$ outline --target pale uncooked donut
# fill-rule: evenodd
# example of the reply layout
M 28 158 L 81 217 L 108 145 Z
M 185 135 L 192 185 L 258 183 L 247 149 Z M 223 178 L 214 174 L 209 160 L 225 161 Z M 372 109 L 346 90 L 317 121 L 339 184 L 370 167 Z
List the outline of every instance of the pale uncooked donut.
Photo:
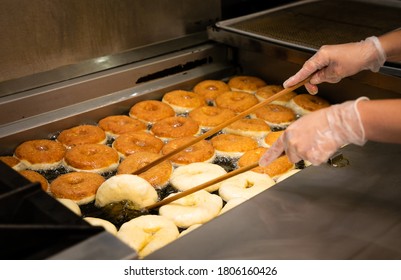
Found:
M 196 229 L 197 228 L 198 228 L 203 224 L 196 224 L 192 225 L 186 229 L 182 231 L 181 232 L 179 235 L 179 237 L 181 237 Z
M 230 210 L 244 202 L 248 200 L 247 199 L 242 197 L 238 197 L 231 199 L 228 201 L 227 202 L 221 210 L 219 214 L 220 215 Z
M 119 174 L 121 175 L 116 175 L 106 180 L 99 188 L 96 194 L 95 206 L 102 207 L 110 203 L 122 201 L 126 200 L 131 201 L 140 208 L 143 208 L 157 202 L 158 198 L 158 194 L 151 184 L 144 179 L 136 175 L 126 174 Z
M 177 226 L 169 219 L 165 217 L 156 215 L 145 215 L 133 219 L 123 224 L 117 233 L 117 237 L 136 250 L 138 254 L 141 258 L 157 250 L 178 238 L 179 232 Z
M 114 235 L 118 234 L 117 233 L 117 229 L 115 225 L 108 221 L 100 218 L 92 217 L 86 217 L 83 219 L 93 226 L 100 226 L 104 228 L 105 230 Z
M 238 198 L 239 197 L 243 198 L 248 199 L 269 188 L 275 184 L 275 181 L 266 174 L 257 173 L 252 171 L 247 171 L 224 181 L 223 182 L 220 187 L 219 192 L 220 197 L 225 201 L 228 201 L 234 198 Z
M 73 212 L 79 216 L 83 215 L 78 204 L 72 200 L 71 199 L 61 198 L 56 198 L 56 200 L 57 200 Z
M 197 162 L 193 163 L 179 167 L 174 170 L 170 179 L 172 186 L 180 191 L 184 191 L 190 188 L 200 185 L 213 179 L 221 176 L 227 173 L 224 168 L 216 164 L 203 162 Z M 220 186 L 220 182 L 205 189 L 206 191 L 211 192 L 216 191 Z
M 217 195 L 211 194 L 204 190 L 201 190 L 184 197 L 183 197 L 164 206 L 160 207 L 159 212 L 160 215 L 170 219 L 180 228 L 187 228 L 195 224 L 203 224 L 209 221 L 218 215 L 221 210 L 223 203 L 222 199 Z M 167 197 L 176 195 L 177 194 L 172 194 Z

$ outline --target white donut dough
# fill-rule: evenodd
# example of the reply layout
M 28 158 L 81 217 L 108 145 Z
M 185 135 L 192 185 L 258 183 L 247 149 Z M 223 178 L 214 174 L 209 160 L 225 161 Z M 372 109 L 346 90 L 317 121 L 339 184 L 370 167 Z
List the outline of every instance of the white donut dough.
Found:
M 57 200 L 73 212 L 79 216 L 81 216 L 82 215 L 81 210 L 78 204 L 74 201 L 70 199 L 62 198 L 56 198 Z
M 290 177 L 296 173 L 297 173 L 302 170 L 300 169 L 293 169 L 287 172 L 282 175 L 279 176 L 276 181 L 277 183 L 282 181 Z
M 275 184 L 275 181 L 266 174 L 257 173 L 252 171 L 247 171 L 224 181 L 222 183 L 219 190 L 219 194 L 224 201 L 228 201 L 234 198 L 243 198 L 248 199 L 269 188 Z
M 179 237 L 181 237 L 189 233 L 197 228 L 198 228 L 203 224 L 196 224 L 192 225 L 186 229 L 182 231 L 181 232 L 179 235 Z
M 171 220 L 162 216 L 154 215 L 145 215 L 133 219 L 123 224 L 117 233 L 117 237 L 137 251 L 138 255 L 142 258 L 147 255 L 157 250 L 178 238 L 179 234 L 178 228 L 176 226 Z
M 198 163 L 193 163 L 179 167 L 174 170 L 170 179 L 172 186 L 180 191 L 184 191 L 191 188 L 202 184 L 216 178 L 226 174 L 227 173 L 224 168 L 216 164 L 203 162 L 196 162 Z M 219 189 L 221 183 L 217 183 L 204 189 L 209 192 L 213 192 Z
M 219 214 L 220 215 L 230 210 L 246 201 L 247 201 L 247 199 L 242 197 L 237 197 L 227 201 L 227 202 L 221 210 Z
M 184 197 L 183 197 L 164 206 L 160 207 L 159 212 L 160 215 L 170 219 L 180 228 L 187 228 L 195 224 L 203 224 L 207 222 L 217 216 L 221 210 L 223 203 L 222 199 L 218 195 L 212 194 L 204 190 L 201 190 Z M 172 194 L 167 197 L 175 195 L 176 194 Z
M 108 221 L 100 218 L 92 217 L 86 217 L 83 219 L 93 226 L 100 226 L 104 228 L 105 230 L 114 235 L 118 234 L 117 233 L 117 229 L 115 225 Z
M 134 203 L 138 208 L 143 208 L 152 204 L 156 203 L 158 199 L 158 195 L 156 191 L 149 182 L 142 178 L 136 175 L 126 174 L 119 174 L 121 175 L 116 175 L 106 180 L 99 188 L 96 193 L 95 206 L 102 207 L 110 203 L 122 201 L 126 200 Z

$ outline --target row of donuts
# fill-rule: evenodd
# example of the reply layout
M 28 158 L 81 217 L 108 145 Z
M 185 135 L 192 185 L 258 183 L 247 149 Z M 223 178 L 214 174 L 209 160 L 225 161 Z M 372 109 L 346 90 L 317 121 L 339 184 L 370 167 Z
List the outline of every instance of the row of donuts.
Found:
M 81 156 L 85 154 L 96 155 L 95 158 L 110 158 L 109 151 L 114 150 L 118 152 L 119 158 L 123 159 L 119 165 L 118 159 L 112 166 L 111 169 L 118 167 L 122 168 L 129 159 L 136 157 L 138 159 L 132 161 L 137 163 L 139 167 L 131 167 L 131 171 L 121 172 L 122 173 L 130 173 L 153 160 L 160 155 L 160 151 L 164 148 L 168 150 L 167 148 L 170 143 L 170 149 L 180 146 L 183 142 L 188 141 L 193 137 L 199 133 L 199 128 L 196 129 L 196 133 L 191 132 L 190 136 L 183 137 L 182 133 L 174 134 L 172 135 L 176 137 L 171 137 L 171 133 L 166 133 L 166 127 L 161 125 L 159 121 L 170 118 L 174 118 L 169 120 L 169 126 L 173 128 L 182 128 L 187 120 L 191 118 L 191 113 L 194 109 L 189 112 L 189 117 L 177 116 L 175 114 L 182 114 L 183 111 L 176 111 L 173 109 L 173 116 L 170 111 L 170 117 L 165 117 L 157 119 L 156 117 L 160 111 L 160 104 L 167 104 L 165 98 L 163 98 L 163 102 L 155 101 L 141 102 L 136 104 L 131 108 L 129 116 L 110 116 L 98 122 L 98 127 L 84 125 L 62 131 L 55 141 L 51 144 L 46 141 L 46 143 L 42 142 L 40 145 L 35 147 L 34 150 L 49 151 L 54 157 L 60 153 L 53 153 L 62 149 L 60 146 L 56 147 L 51 147 L 56 143 L 63 145 L 65 154 L 61 161 L 73 171 L 75 172 L 63 175 L 73 174 L 74 176 L 71 175 L 71 181 L 79 181 L 84 179 L 78 179 L 76 175 L 88 176 L 85 169 L 85 161 Z M 248 138 L 252 139 L 252 136 L 255 136 L 254 132 L 250 132 L 246 129 L 237 129 L 233 128 L 227 128 L 224 134 L 218 135 L 210 141 L 200 141 L 203 145 L 197 150 L 202 151 L 203 156 L 208 149 L 205 147 L 212 148 L 210 154 L 206 153 L 206 160 L 197 158 L 192 160 L 195 162 L 201 162 L 205 161 L 212 165 L 210 162 L 213 162 L 215 156 L 212 150 L 215 149 L 222 152 L 218 156 L 224 156 L 233 158 L 243 156 L 238 162 L 239 165 L 243 164 L 246 165 L 246 157 L 250 162 L 255 161 L 256 157 L 262 153 L 267 148 L 259 147 L 258 142 L 250 141 Z M 209 220 L 222 211 L 222 202 L 211 204 L 216 206 L 217 210 L 211 211 L 210 210 L 205 211 L 200 210 L 201 214 L 203 212 L 214 213 L 210 219 L 210 217 L 201 219 L 200 223 L 196 222 L 191 224 L 178 223 L 177 227 L 184 228 L 190 228 Z M 38 163 L 23 163 L 30 169 L 39 170 L 49 168 L 54 168 L 56 160 L 52 160 L 54 164 L 50 165 L 43 165 L 43 162 Z M 144 152 L 144 151 L 132 150 L 132 147 L 126 148 L 131 143 L 135 143 L 135 145 L 140 147 L 151 146 L 157 146 L 156 150 Z M 97 186 L 101 185 L 106 182 L 103 177 L 96 173 L 94 173 L 90 181 L 94 182 L 98 181 Z M 238 122 L 240 127 L 243 126 L 248 127 L 253 123 L 258 120 L 261 124 L 260 119 L 255 119 L 252 122 L 253 119 L 245 119 Z M 112 149 L 107 149 L 104 147 L 111 148 L 103 144 L 107 141 L 101 132 L 97 129 L 100 128 L 106 134 L 108 139 L 115 139 L 112 143 Z M 174 171 L 185 170 L 177 168 L 174 170 L 171 165 L 169 165 L 159 173 L 166 175 L 170 174 Z M 144 119 L 146 114 L 137 114 L 141 105 L 144 109 L 154 119 Z M 181 166 L 192 162 L 176 160 L 174 166 L 174 167 Z M 265 189 L 274 183 L 269 176 L 264 175 L 263 179 L 269 183 Z M 242 199 L 228 199 L 229 194 L 224 200 L 227 202 L 225 207 L 235 203 L 230 201 L 240 200 Z M 93 161 L 89 164 L 92 168 L 92 171 L 99 172 L 105 171 L 105 169 L 93 168 Z M 275 134 L 267 129 L 263 130 L 270 132 L 262 134 L 266 138 Z M 226 147 L 232 147 L 232 143 L 236 143 L 240 145 L 233 150 L 227 150 Z M 212 108 L 222 108 L 216 106 L 208 106 L 204 106 L 205 110 L 209 110 Z M 15 155 L 17 159 L 21 158 L 19 149 L 17 148 Z M 131 130 L 136 132 L 127 134 L 122 128 Z M 258 175 L 242 174 L 243 175 L 252 178 L 258 177 Z M 246 135 L 236 135 L 237 131 L 242 131 Z M 193 152 L 195 146 L 183 152 Z M 85 143 L 77 142 L 76 139 L 85 139 Z M 188 164 L 186 168 L 194 168 L 194 164 Z M 160 186 L 164 184 L 158 183 L 153 183 L 153 186 Z M 54 188 L 52 192 L 53 196 L 57 192 L 57 188 Z M 150 127 L 151 134 L 144 132 Z M 175 217 L 179 217 L 180 216 L 175 214 L 171 215 L 171 219 Z M 116 192 L 107 192 L 113 197 Z M 166 108 L 174 108 L 171 105 L 162 107 Z M 220 197 L 224 197 L 223 190 L 219 195 Z M 200 170 L 208 170 L 204 165 Z M 70 188 L 60 187 L 61 191 Z M 145 155 L 144 153 L 150 154 L 154 157 L 149 159 L 150 155 Z M 88 199 L 80 202 L 81 203 L 87 203 Z M 71 135 L 77 135 L 82 137 L 71 137 Z M 265 171 L 260 171 L 258 174 L 262 175 Z M 167 212 L 161 209 L 160 214 Z M 223 108 L 227 113 L 230 109 Z M 21 154 L 30 154 L 30 152 L 24 152 Z M 237 101 L 243 99 L 235 97 Z M 102 137 L 95 137 L 95 135 L 102 135 Z M 173 180 L 174 176 L 170 182 L 182 180 Z M 118 198 L 119 199 L 127 198 L 127 196 Z M 86 141 L 94 142 L 96 143 L 86 143 Z M 211 127 L 205 126 L 204 129 L 207 129 Z M 158 126 L 161 132 L 158 134 Z M 192 216 L 196 216 L 200 214 L 192 214 Z M 113 123 L 119 124 L 114 127 Z M 217 96 L 216 98 L 223 95 L 224 93 Z M 260 133 L 257 138 L 261 138 Z M 126 166 L 131 166 L 131 164 L 126 164 Z M 198 165 L 195 170 L 199 170 Z M 169 180 L 169 175 L 165 177 Z M 58 178 L 52 182 L 57 182 Z M 241 180 L 235 180 L 235 182 L 239 182 Z M 137 246 L 135 249 L 140 251 Z M 183 98 L 187 100 L 192 98 Z M 97 130 L 100 132 L 91 132 Z M 149 146 L 148 142 L 153 144 Z M 93 177 L 96 177 L 100 180 L 97 180 Z M 191 181 L 196 182 L 196 180 L 188 180 Z M 209 170 L 207 173 L 212 174 Z M 96 138 L 96 140 L 92 140 L 92 138 Z M 71 152 L 75 150 L 75 154 Z M 177 154 L 176 158 L 180 158 Z M 61 164 L 59 160 L 57 164 Z M 167 166 L 170 162 L 166 162 Z M 148 183 L 151 179 L 147 179 Z M 228 193 L 232 193 L 232 191 L 228 191 Z M 92 196 L 89 200 L 93 200 Z M 147 158 L 147 163 L 144 159 Z M 166 93 L 165 97 L 169 95 Z M 20 161 L 27 161 L 24 159 Z M 210 85 L 209 88 L 213 89 Z M 90 133 L 87 132 L 91 129 Z M 143 116 L 140 118 L 137 116 Z M 125 125 L 119 125 L 123 123 Z M 220 145 L 222 148 L 218 148 Z M 39 158 L 36 155 L 35 158 Z M 169 172 L 165 170 L 171 170 Z M 136 120 L 140 119 L 139 122 Z M 178 91 L 182 93 L 183 91 Z

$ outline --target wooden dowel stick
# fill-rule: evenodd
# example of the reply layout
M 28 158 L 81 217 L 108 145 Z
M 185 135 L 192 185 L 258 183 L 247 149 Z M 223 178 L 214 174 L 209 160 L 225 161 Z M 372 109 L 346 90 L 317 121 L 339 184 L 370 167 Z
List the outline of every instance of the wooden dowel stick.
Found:
M 195 192 L 213 185 L 229 178 L 252 169 L 258 166 L 258 162 L 253 163 L 253 164 L 234 170 L 214 179 L 182 192 L 177 193 L 173 196 L 171 196 L 151 205 L 146 207 L 147 210 L 160 207 L 167 204 L 179 199 L 183 197 L 191 194 Z
M 172 151 L 166 154 L 144 166 L 133 172 L 132 174 L 137 175 L 142 173 L 146 171 L 164 161 L 170 158 L 183 150 L 195 144 L 200 141 L 209 137 L 213 135 L 232 123 L 236 121 L 245 117 L 251 113 L 275 100 L 292 91 L 293 91 L 308 82 L 310 78 L 308 78 L 303 81 L 291 87 L 286 88 L 263 101 L 244 111 L 232 118 L 224 122 L 212 129 L 200 135 L 194 139 Z

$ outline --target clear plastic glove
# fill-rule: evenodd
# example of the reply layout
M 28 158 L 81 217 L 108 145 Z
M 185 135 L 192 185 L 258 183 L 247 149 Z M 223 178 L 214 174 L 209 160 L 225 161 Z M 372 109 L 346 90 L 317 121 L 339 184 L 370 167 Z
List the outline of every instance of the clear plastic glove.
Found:
M 386 59 L 386 55 L 377 37 L 373 36 L 359 42 L 336 45 L 326 45 L 321 47 L 317 53 L 310 58 L 296 74 L 284 82 L 283 86 L 286 88 L 294 85 L 312 75 L 310 82 L 304 85 L 311 94 L 316 94 L 318 91 L 317 84 L 324 82 L 335 83 L 339 82 L 342 78 L 353 75 L 363 70 L 370 70 L 376 73 L 384 63 Z
M 318 165 L 326 161 L 343 145 L 351 143 L 362 146 L 366 143 L 364 129 L 358 111 L 357 104 L 362 100 L 368 100 L 365 96 L 354 101 L 350 101 L 313 112 L 302 117 L 288 127 L 280 137 L 267 152 L 263 155 L 259 161 L 260 166 L 267 166 L 284 152 L 294 164 L 302 160 L 308 161 L 314 165 Z

